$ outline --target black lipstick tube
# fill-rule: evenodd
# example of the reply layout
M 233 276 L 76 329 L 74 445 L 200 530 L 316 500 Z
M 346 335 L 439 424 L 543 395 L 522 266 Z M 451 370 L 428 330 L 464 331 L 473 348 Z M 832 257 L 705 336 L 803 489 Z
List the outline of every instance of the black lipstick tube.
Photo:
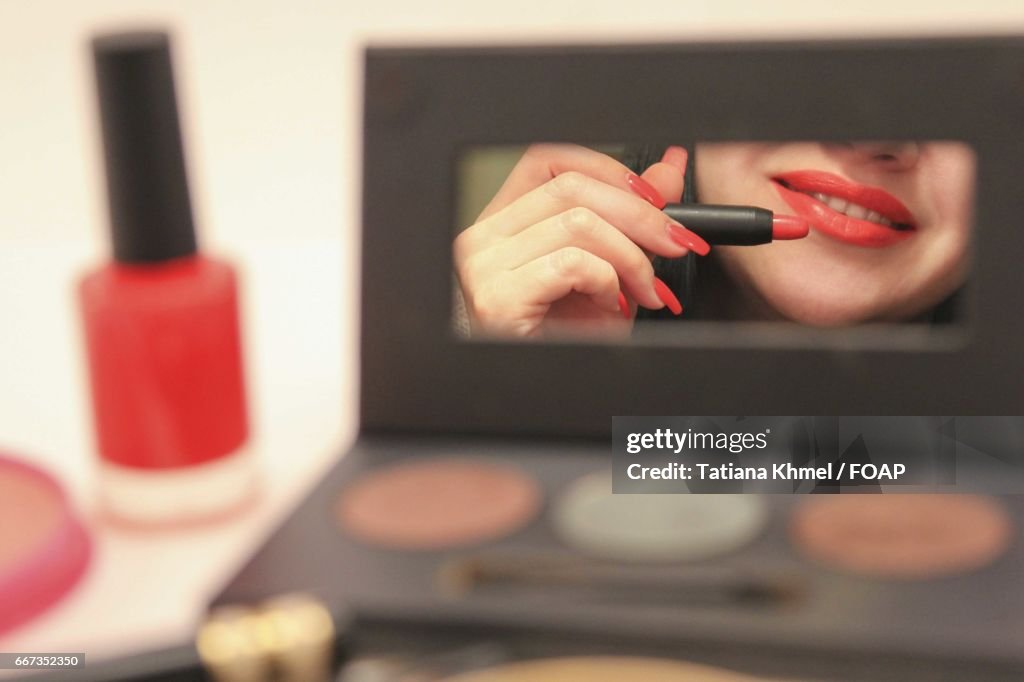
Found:
M 693 204 L 668 204 L 662 209 L 668 216 L 713 245 L 753 245 L 766 244 L 773 241 L 773 212 L 767 209 L 750 206 Z

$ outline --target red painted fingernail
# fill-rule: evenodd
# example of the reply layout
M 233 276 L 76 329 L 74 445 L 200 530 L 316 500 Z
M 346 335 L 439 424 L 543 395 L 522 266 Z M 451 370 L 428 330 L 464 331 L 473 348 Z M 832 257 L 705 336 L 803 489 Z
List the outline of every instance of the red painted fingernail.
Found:
M 654 287 L 658 297 L 669 309 L 675 315 L 680 315 L 683 311 L 682 305 L 669 287 L 660 279 L 656 277 L 654 279 Z
M 670 222 L 667 225 L 667 230 L 670 237 L 674 242 L 682 246 L 699 255 L 704 256 L 708 254 L 710 250 L 710 245 L 698 235 L 688 230 L 678 223 Z
M 666 150 L 661 160 L 664 163 L 671 165 L 679 170 L 681 174 L 685 174 L 688 157 L 688 153 L 686 149 L 679 146 L 669 146 Z
M 660 210 L 665 206 L 667 202 L 661 195 L 656 188 L 639 176 L 631 172 L 626 175 L 626 181 L 632 191 L 639 196 L 653 205 Z
M 620 290 L 618 297 L 618 301 L 620 310 L 624 318 L 628 320 L 631 319 L 631 312 L 627 301 L 624 294 Z

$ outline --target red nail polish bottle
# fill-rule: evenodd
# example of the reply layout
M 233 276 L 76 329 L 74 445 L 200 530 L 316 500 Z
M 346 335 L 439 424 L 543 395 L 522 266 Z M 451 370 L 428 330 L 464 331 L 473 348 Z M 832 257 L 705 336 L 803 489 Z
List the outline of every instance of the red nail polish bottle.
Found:
M 252 457 L 243 449 L 248 433 L 239 326 L 237 282 L 232 266 L 198 253 L 183 156 L 168 36 L 162 33 L 132 33 L 98 37 L 93 43 L 113 242 L 113 261 L 84 277 L 78 290 L 83 315 L 96 435 L 100 459 L 100 494 L 104 510 L 132 522 L 159 523 L 200 520 L 223 514 L 249 500 L 255 482 Z

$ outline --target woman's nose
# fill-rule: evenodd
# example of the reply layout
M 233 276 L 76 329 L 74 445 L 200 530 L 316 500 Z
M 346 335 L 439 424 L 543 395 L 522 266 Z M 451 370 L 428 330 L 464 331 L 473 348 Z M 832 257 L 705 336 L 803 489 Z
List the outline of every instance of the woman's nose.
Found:
M 919 143 L 914 142 L 882 141 L 880 142 L 855 142 L 838 145 L 858 163 L 877 165 L 887 170 L 898 171 L 910 170 L 916 166 L 919 160 L 921 152 Z

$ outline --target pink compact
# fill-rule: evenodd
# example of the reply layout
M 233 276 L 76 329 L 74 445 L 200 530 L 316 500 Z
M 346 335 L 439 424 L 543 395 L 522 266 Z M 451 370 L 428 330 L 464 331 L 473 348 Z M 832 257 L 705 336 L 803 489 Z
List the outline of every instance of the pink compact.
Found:
M 49 474 L 34 466 L 0 454 L 0 605 L 0 635 L 34 617 L 52 605 L 71 589 L 83 574 L 91 554 L 89 536 L 76 517 L 62 488 Z

